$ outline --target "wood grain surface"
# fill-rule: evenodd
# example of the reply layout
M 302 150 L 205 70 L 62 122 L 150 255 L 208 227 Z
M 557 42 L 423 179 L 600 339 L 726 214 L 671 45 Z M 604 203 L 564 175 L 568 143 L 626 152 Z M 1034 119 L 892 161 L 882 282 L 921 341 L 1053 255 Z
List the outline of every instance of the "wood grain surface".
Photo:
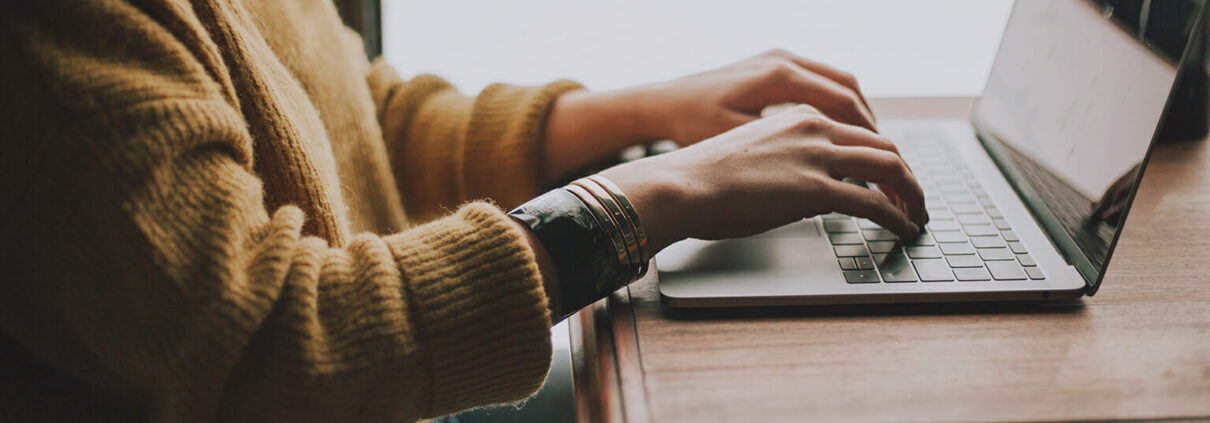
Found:
M 703 422 L 722 421 L 1061 421 L 1210 419 L 1210 146 L 1200 140 L 1157 146 L 1101 290 L 1095 297 L 1061 303 L 1003 303 L 782 308 L 682 311 L 661 306 L 654 277 L 635 283 L 608 301 L 580 314 L 609 320 L 609 334 L 573 326 L 573 351 L 583 351 L 585 339 L 623 346 L 589 359 L 612 364 L 614 375 L 587 375 L 577 367 L 577 394 L 584 402 L 642 412 L 614 414 L 609 421 Z M 895 99 L 871 101 L 879 117 L 966 117 L 971 99 Z M 593 395 L 579 386 L 594 386 L 611 377 L 619 392 L 610 396 Z M 600 421 L 581 414 L 582 421 Z

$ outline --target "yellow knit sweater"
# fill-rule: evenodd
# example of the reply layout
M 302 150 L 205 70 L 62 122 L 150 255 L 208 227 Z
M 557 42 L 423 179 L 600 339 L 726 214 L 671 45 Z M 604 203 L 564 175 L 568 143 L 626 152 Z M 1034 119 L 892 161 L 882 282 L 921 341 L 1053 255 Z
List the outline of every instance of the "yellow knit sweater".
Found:
M 491 198 L 508 208 L 538 193 L 537 162 L 544 119 L 555 97 L 577 85 L 564 82 L 531 89 L 494 84 L 475 98 L 464 97 L 440 79 L 426 75 L 404 82 L 385 64 L 367 62 L 355 34 L 343 27 L 328 0 L 39 0 L 0 5 L 0 409 L 0 421 L 410 421 L 479 404 L 523 398 L 541 384 L 550 360 L 549 317 L 533 255 L 500 208 L 473 199 Z

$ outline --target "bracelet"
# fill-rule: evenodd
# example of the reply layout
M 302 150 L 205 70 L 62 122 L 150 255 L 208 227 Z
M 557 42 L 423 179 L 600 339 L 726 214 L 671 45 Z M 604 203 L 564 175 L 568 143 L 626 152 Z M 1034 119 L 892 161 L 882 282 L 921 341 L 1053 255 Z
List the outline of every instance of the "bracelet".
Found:
M 647 239 L 633 207 L 618 187 L 600 175 L 595 175 L 573 181 L 571 185 L 583 187 L 594 196 L 596 200 L 603 204 L 616 228 L 623 233 L 623 239 L 626 244 L 627 258 L 623 265 L 635 266 L 635 273 L 631 280 L 639 279 L 646 273 L 650 255 L 647 251 Z M 619 199 L 627 201 L 622 203 Z
M 598 219 L 603 223 L 607 221 L 614 225 L 609 230 L 620 233 L 626 252 L 626 259 L 619 258 L 620 265 L 635 267 L 635 272 L 629 282 L 639 279 L 646 274 L 648 264 L 652 256 L 646 235 L 639 218 L 638 213 L 619 187 L 611 181 L 603 176 L 598 174 L 579 179 L 571 183 L 567 188 L 580 187 L 593 196 L 596 201 L 600 203 L 600 207 L 593 207 L 599 214 Z
M 577 197 L 588 208 L 594 219 L 598 222 L 598 226 L 610 240 L 619 263 L 626 264 L 628 257 L 626 242 L 624 238 L 616 228 L 617 227 L 608 216 L 608 212 L 603 209 L 604 206 L 600 204 L 596 201 L 594 196 L 582 187 L 572 184 L 563 188 Z
M 639 220 L 637 212 L 632 204 L 624 194 L 621 188 L 605 177 L 598 175 L 593 175 L 586 178 L 598 184 L 611 194 L 617 202 L 630 218 L 630 222 L 634 231 L 638 244 L 639 260 L 645 267 L 652 257 L 645 231 Z
M 511 217 L 527 225 L 551 255 L 559 285 L 559 308 L 564 317 L 594 302 L 646 274 L 651 254 L 647 238 L 633 206 L 618 187 L 606 178 L 596 175 L 574 181 L 565 187 L 550 191 L 520 206 L 509 213 Z
M 588 180 L 581 179 L 573 182 L 568 188 L 580 187 L 587 191 L 600 206 L 593 209 L 599 212 L 604 209 L 605 215 L 604 219 L 608 220 L 612 226 L 608 228 L 613 232 L 619 233 L 623 243 L 624 254 L 619 256 L 620 265 L 631 267 L 635 270 L 635 275 L 631 279 L 637 279 L 640 273 L 642 263 L 638 259 L 637 249 L 638 242 L 628 218 L 615 201 L 602 201 L 601 198 L 608 198 L 612 200 L 612 196 L 600 186 Z

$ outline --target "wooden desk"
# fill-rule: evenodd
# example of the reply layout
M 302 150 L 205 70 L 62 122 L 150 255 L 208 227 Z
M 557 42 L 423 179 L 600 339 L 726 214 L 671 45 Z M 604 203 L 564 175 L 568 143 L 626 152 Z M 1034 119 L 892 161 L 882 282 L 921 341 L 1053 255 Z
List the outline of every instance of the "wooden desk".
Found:
M 655 278 L 649 277 L 580 313 L 570 321 L 578 412 L 582 421 L 668 422 L 745 421 L 1024 421 L 1210 419 L 1210 229 L 1210 148 L 1205 141 L 1159 145 L 1154 154 L 1101 291 L 1094 297 L 1063 304 L 1015 304 L 1011 303 L 794 308 L 694 312 L 670 310 L 660 304 Z M 971 99 L 876 100 L 873 105 L 879 117 L 966 117 Z

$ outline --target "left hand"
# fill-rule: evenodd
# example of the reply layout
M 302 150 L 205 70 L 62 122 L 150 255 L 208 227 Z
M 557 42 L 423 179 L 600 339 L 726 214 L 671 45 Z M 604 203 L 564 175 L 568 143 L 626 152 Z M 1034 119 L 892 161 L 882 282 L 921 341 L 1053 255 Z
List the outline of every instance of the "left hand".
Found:
M 635 93 L 641 97 L 636 104 L 647 109 L 652 123 L 662 128 L 663 136 L 682 145 L 688 145 L 713 136 L 758 118 L 765 107 L 785 103 L 799 103 L 811 105 L 833 120 L 862 127 L 876 132 L 874 117 L 854 76 L 827 65 L 802 58 L 784 50 L 772 50 L 757 56 L 717 69 L 663 83 L 634 88 Z
M 834 121 L 862 127 L 876 132 L 873 115 L 852 75 L 823 64 L 805 59 L 783 50 L 773 50 L 754 57 L 714 70 L 669 81 L 610 92 L 596 93 L 580 91 L 565 94 L 554 105 L 546 126 L 542 169 L 544 183 L 550 184 L 587 165 L 606 158 L 631 145 L 661 139 L 671 139 L 684 147 L 757 119 L 767 106 L 789 103 L 809 104 Z

